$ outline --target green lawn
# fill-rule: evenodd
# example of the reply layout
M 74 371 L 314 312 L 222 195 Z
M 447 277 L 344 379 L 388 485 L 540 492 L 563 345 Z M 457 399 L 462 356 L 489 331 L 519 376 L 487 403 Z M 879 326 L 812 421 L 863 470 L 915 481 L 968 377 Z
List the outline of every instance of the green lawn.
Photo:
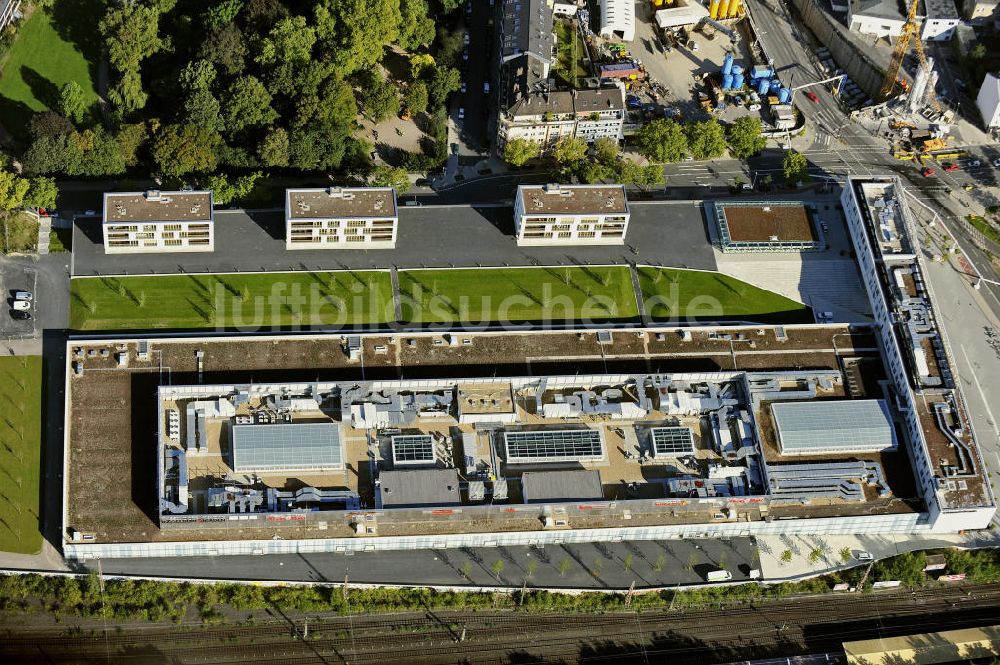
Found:
M 389 274 L 384 272 L 346 272 L 230 274 L 212 276 L 165 276 L 110 278 L 76 278 L 72 280 L 70 326 L 77 330 L 150 329 L 157 328 L 180 329 L 245 328 L 324 325 L 331 326 L 365 323 L 384 323 L 394 318 Z
M 42 358 L 37 356 L 27 357 L 1 356 L 0 361 L 0 402 L 3 416 L 0 425 L 0 528 L 0 551 L 31 554 L 40 551 L 41 535 L 39 531 L 39 501 L 42 401 Z
M 56 107 L 62 85 L 75 80 L 83 89 L 88 103 L 95 104 L 97 100 L 95 85 L 98 42 L 97 24 L 104 11 L 104 2 L 100 0 L 62 0 L 50 8 L 38 8 L 18 27 L 17 38 L 2 66 L 2 77 L 0 81 L 0 121 L 7 130 L 16 137 L 22 139 L 26 137 L 26 123 L 33 113 Z
M 565 321 L 624 319 L 636 318 L 638 313 L 628 269 L 624 267 L 575 268 L 545 268 L 430 270 L 401 271 L 399 277 L 404 319 L 413 323 Z
M 639 280 L 648 313 L 655 319 L 732 320 L 736 319 L 778 323 L 813 322 L 808 306 L 798 302 L 719 273 L 643 267 L 639 269 Z
M 975 215 L 969 215 L 967 218 L 968 222 L 976 229 L 986 237 L 996 243 L 1000 244 L 1000 232 L 997 228 L 982 217 Z
M 33 252 L 37 250 L 38 232 L 39 226 L 37 220 L 26 212 L 10 212 L 8 213 L 0 213 L 0 245 L 4 254 Z

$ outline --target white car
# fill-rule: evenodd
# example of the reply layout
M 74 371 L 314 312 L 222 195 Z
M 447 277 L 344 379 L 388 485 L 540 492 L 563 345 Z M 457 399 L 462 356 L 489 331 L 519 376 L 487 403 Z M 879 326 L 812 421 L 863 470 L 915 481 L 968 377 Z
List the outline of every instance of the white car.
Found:
M 856 560 L 861 561 L 871 561 L 875 558 L 873 556 L 870 552 L 864 551 L 857 551 L 854 556 Z
M 12 309 L 17 310 L 25 311 L 30 310 L 31 306 L 30 302 L 25 300 L 14 300 L 12 304 Z
M 463 81 L 460 86 L 460 91 L 462 94 L 466 93 L 467 89 L 467 83 Z
M 459 120 L 463 120 L 465 115 L 464 108 L 465 107 L 460 107 L 458 110 L 458 118 Z
M 33 300 L 33 293 L 26 291 L 15 291 L 14 296 L 15 299 L 21 301 L 27 301 L 29 302 Z
M 979 167 L 982 165 L 981 164 L 980 160 L 973 160 L 968 164 L 972 167 Z
M 470 37 L 468 32 L 465 32 L 463 38 L 463 42 L 465 46 L 469 46 L 470 42 Z
M 488 82 L 484 82 L 483 86 L 483 90 L 484 94 L 489 94 L 490 90 L 490 85 Z

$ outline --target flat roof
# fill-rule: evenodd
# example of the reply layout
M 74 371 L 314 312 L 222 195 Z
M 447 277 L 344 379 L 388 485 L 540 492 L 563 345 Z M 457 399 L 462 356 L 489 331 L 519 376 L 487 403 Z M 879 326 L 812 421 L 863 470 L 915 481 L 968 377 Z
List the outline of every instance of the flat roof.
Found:
M 232 425 L 232 446 L 233 468 L 235 472 L 338 468 L 344 467 L 343 446 L 340 438 L 339 425 L 335 423 L 280 423 L 276 424 L 248 424 Z
M 213 217 L 212 204 L 212 191 L 170 191 L 148 190 L 144 192 L 124 192 L 120 193 L 108 192 L 104 195 L 104 223 L 143 222 L 174 222 L 211 221 Z
M 511 413 L 514 409 L 514 403 L 511 382 L 503 383 L 457 383 L 459 411 L 463 414 Z
M 388 187 L 343 188 L 331 187 L 310 189 L 286 189 L 286 215 L 291 219 L 311 219 L 393 217 L 397 216 L 395 189 Z
M 782 452 L 824 452 L 833 450 L 847 452 L 854 450 L 864 451 L 890 449 L 895 446 L 895 434 L 889 409 L 884 400 L 814 400 L 816 401 L 778 402 L 771 404 Z
M 526 472 L 521 475 L 522 493 L 525 503 L 535 503 L 565 501 L 580 501 L 603 500 L 604 497 L 599 470 L 566 470 L 560 471 Z
M 719 205 L 729 232 L 730 239 L 734 242 L 761 242 L 816 241 L 817 236 L 805 204 L 796 202 L 787 202 L 740 204 L 736 202 L 726 202 Z
M 386 507 L 430 507 L 459 505 L 461 503 L 457 470 L 451 467 L 450 469 L 421 469 L 390 471 L 381 471 L 378 476 L 381 504 Z
M 852 0 L 851 8 L 854 15 L 861 15 L 899 21 L 906 21 L 907 15 L 900 0 Z
M 522 185 L 518 187 L 517 196 L 523 200 L 524 215 L 557 214 L 624 214 L 628 212 L 627 199 L 624 186 L 620 185 Z

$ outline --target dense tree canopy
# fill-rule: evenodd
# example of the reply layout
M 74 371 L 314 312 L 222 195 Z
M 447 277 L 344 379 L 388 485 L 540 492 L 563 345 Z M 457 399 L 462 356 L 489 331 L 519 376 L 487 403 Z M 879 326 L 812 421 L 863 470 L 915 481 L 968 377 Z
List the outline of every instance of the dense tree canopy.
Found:
M 699 160 L 716 158 L 722 156 L 726 151 L 725 133 L 720 123 L 715 118 L 689 123 L 684 126 L 688 144 L 688 150 L 692 157 Z
M 663 119 L 656 119 L 646 124 L 637 132 L 635 140 L 641 154 L 648 159 L 655 162 L 674 162 L 682 160 L 688 148 L 686 135 L 683 127 L 673 120 Z
M 537 143 L 523 139 L 511 139 L 505 144 L 504 151 L 504 160 L 512 166 L 518 167 L 522 166 L 530 160 L 538 157 L 540 153 L 539 147 Z
M 752 116 L 742 116 L 734 121 L 728 128 L 728 137 L 729 151 L 732 156 L 739 159 L 744 159 L 760 152 L 766 147 L 766 139 L 762 134 L 762 126 L 759 118 Z
M 808 162 L 806 156 L 791 149 L 786 155 L 783 161 L 783 170 L 787 183 L 791 185 L 797 185 L 798 183 L 807 181 L 811 178 L 808 172 Z

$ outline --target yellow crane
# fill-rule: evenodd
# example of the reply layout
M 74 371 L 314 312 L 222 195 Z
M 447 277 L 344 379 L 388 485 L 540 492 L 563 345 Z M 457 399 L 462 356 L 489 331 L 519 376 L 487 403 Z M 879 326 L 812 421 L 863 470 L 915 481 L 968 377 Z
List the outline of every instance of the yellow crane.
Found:
M 927 60 L 919 34 L 920 28 L 920 22 L 917 18 L 918 5 L 920 0 L 912 0 L 909 9 L 908 15 L 900 36 L 897 41 L 879 93 L 879 100 L 884 101 L 890 97 L 895 88 L 903 60 L 907 52 L 911 41 L 913 41 L 915 51 L 921 66 L 927 67 Z M 931 103 L 936 110 L 940 111 L 940 106 L 932 95 Z

